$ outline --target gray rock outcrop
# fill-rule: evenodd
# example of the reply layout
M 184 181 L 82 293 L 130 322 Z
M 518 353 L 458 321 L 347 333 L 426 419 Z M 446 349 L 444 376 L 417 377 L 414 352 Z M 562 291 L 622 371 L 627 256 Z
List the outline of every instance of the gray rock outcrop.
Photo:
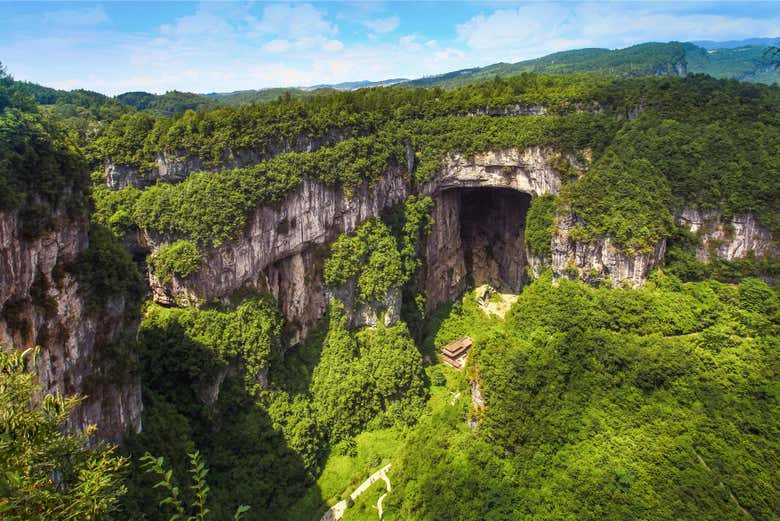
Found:
M 697 235 L 700 241 L 696 254 L 698 261 L 709 262 L 716 259 L 725 260 L 731 260 L 744 257 L 751 251 L 757 256 L 774 255 L 780 255 L 780 248 L 769 230 L 759 225 L 752 214 L 737 215 L 726 220 L 719 211 L 707 211 L 685 208 L 677 218 L 677 223 Z
M 662 240 L 655 244 L 651 252 L 628 255 L 618 251 L 611 239 L 599 239 L 587 244 L 573 240 L 569 234 L 578 224 L 572 214 L 558 216 L 557 231 L 553 236 L 551 247 L 551 267 L 555 276 L 575 277 L 591 282 L 608 279 L 614 283 L 626 283 L 633 287 L 641 286 L 645 281 L 649 272 L 659 264 L 666 252 L 666 241 Z
M 342 233 L 353 231 L 358 224 L 402 203 L 411 192 L 411 184 L 399 170 L 392 170 L 372 184 L 365 183 L 349 195 L 343 189 L 308 179 L 279 204 L 257 208 L 240 237 L 215 248 L 206 248 L 201 270 L 185 279 L 175 276 L 170 283 L 163 284 L 151 273 L 150 283 L 155 301 L 170 304 L 189 305 L 227 297 L 243 287 L 270 291 L 279 302 L 288 323 L 296 325 L 300 331 L 323 315 L 328 302 L 321 279 L 322 263 L 327 253 L 325 246 Z M 147 242 L 153 251 L 164 243 L 164 239 L 147 235 Z
M 87 248 L 88 240 L 85 221 L 71 221 L 62 211 L 54 215 L 59 224 L 57 229 L 33 240 L 25 238 L 20 230 L 18 212 L 0 210 L 0 344 L 18 349 L 41 346 L 37 367 L 39 381 L 45 391 L 86 395 L 72 417 L 73 427 L 84 429 L 92 423 L 98 426 L 97 436 L 117 442 L 128 430 L 138 431 L 141 426 L 141 390 L 136 376 L 127 374 L 121 379 L 100 374 L 105 365 L 101 359 L 100 347 L 118 338 L 129 325 L 124 321 L 125 301 L 114 299 L 100 316 L 89 312 L 78 281 L 72 270 L 81 252 Z

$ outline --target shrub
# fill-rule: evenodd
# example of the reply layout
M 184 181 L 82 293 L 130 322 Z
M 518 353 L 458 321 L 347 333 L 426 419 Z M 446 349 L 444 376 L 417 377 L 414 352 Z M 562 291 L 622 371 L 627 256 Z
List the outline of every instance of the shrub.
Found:
M 525 238 L 530 251 L 534 255 L 544 259 L 549 257 L 551 253 L 551 244 L 554 228 L 557 197 L 550 194 L 532 198 L 526 218 L 525 229 Z
M 169 282 L 172 278 L 175 275 L 185 278 L 198 270 L 203 258 L 196 245 L 193 241 L 187 240 L 178 240 L 172 244 L 164 246 L 156 253 L 152 257 L 151 263 L 158 278 L 163 282 Z

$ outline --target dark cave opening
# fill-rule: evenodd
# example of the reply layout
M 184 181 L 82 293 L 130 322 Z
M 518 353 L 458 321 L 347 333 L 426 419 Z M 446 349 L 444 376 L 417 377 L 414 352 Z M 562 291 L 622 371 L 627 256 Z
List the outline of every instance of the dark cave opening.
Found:
M 460 203 L 460 234 L 468 283 L 478 286 L 488 284 L 496 288 L 511 292 L 518 292 L 526 280 L 526 257 L 524 235 L 525 220 L 531 199 L 530 194 L 504 188 L 479 188 L 459 189 Z

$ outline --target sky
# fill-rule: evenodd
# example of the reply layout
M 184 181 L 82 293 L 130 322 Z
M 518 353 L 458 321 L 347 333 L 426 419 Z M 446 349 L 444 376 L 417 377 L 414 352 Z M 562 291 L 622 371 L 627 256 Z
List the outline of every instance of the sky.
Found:
M 450 2 L 147 2 L 0 2 L 0 61 L 15 78 L 63 89 L 85 88 L 111 95 L 138 90 L 160 93 L 175 89 L 203 93 L 404 77 L 413 78 L 499 62 L 514 62 L 564 50 L 587 47 L 620 48 L 647 41 L 737 40 L 749 37 L 780 37 L 780 2 Z

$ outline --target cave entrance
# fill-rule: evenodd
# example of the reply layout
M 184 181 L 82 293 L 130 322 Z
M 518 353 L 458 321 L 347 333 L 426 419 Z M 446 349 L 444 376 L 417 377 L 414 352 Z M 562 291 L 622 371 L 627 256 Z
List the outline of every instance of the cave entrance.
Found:
M 531 198 L 529 194 L 510 189 L 498 188 L 459 188 L 460 202 L 460 233 L 468 284 L 476 287 L 487 284 L 497 289 L 512 292 L 519 292 L 526 279 L 525 267 L 526 263 L 524 232 L 525 220 Z
M 432 228 L 427 240 L 425 282 L 426 306 L 429 311 L 455 299 L 469 287 L 476 288 L 487 284 L 502 293 L 517 294 L 527 280 L 524 232 L 526 216 L 532 195 L 509 188 L 489 187 L 452 187 L 433 194 L 434 204 Z

